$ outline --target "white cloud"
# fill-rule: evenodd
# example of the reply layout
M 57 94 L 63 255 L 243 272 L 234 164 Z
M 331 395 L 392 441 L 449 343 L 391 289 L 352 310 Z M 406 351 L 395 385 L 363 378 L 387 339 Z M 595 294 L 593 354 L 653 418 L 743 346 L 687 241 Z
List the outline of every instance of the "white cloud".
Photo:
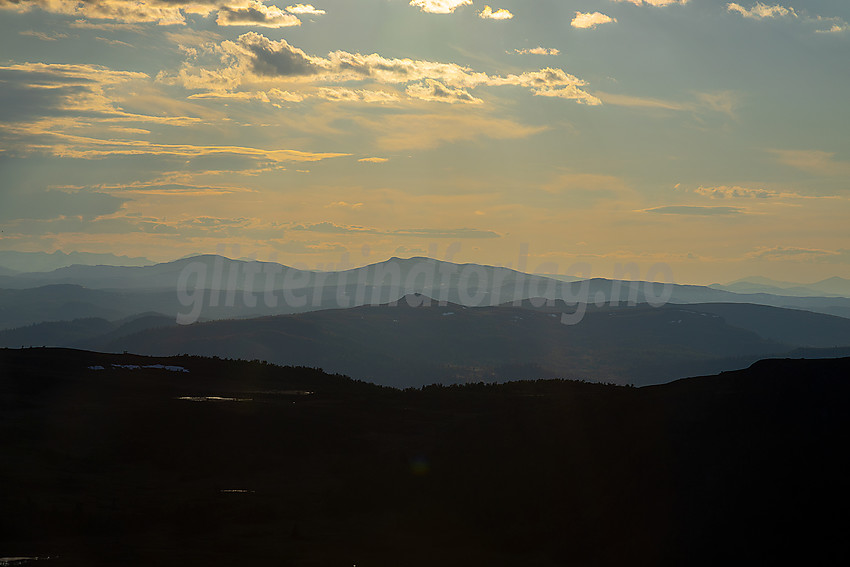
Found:
M 419 7 L 421 11 L 429 13 L 442 14 L 447 14 L 452 13 L 459 7 L 465 5 L 472 5 L 472 0 L 411 0 L 409 5 Z
M 738 186 L 727 186 L 705 187 L 701 186 L 694 190 L 695 193 L 715 199 L 739 198 L 760 199 L 765 199 L 774 198 L 779 196 L 778 192 L 762 189 L 750 188 Z
M 289 12 L 293 14 L 306 15 L 323 15 L 327 13 L 323 10 L 317 9 L 310 4 L 298 4 L 293 6 L 289 6 L 285 9 Z
M 754 19 L 760 19 L 790 16 L 798 17 L 793 7 L 785 7 L 778 5 L 768 6 L 758 1 L 752 8 L 748 9 L 736 3 L 731 3 L 727 4 L 727 11 L 732 12 L 738 12 L 742 17 Z
M 363 89 L 351 89 L 343 87 L 323 87 L 318 89 L 314 96 L 328 101 L 339 102 L 387 103 L 388 102 L 394 102 L 398 100 L 398 96 L 393 93 L 379 90 Z
M 617 20 L 609 16 L 599 12 L 587 13 L 583 13 L 577 11 L 574 18 L 571 23 L 572 27 L 580 29 L 591 29 L 602 24 L 616 22 Z
M 477 104 L 481 104 L 483 101 L 470 95 L 466 89 L 448 87 L 438 81 L 431 79 L 427 79 L 421 83 L 413 84 L 407 87 L 406 92 L 411 98 L 432 102 L 444 102 L 452 104 L 458 103 Z
M 850 24 L 838 17 L 830 17 L 816 16 L 813 20 L 821 24 L 825 23 L 830 26 L 825 29 L 814 30 L 818 33 L 841 33 L 850 31 Z
M 663 206 L 646 209 L 643 212 L 658 214 L 695 216 L 719 216 L 742 214 L 746 213 L 745 209 L 739 207 L 723 206 L 686 206 Z
M 505 20 L 513 18 L 513 14 L 509 11 L 505 9 L 499 9 L 494 12 L 489 5 L 485 5 L 484 9 L 479 12 L 479 17 L 485 19 Z
M 557 55 L 561 52 L 555 48 L 546 48 L 538 46 L 538 47 L 533 48 L 515 49 L 514 52 L 521 55 L 529 54 L 536 55 Z

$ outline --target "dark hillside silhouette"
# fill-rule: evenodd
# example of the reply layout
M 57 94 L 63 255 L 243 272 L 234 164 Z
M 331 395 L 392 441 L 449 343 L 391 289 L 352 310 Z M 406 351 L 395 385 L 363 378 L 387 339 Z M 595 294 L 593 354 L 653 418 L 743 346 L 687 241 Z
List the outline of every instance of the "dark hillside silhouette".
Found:
M 847 492 L 845 451 L 850 430 L 850 360 L 763 360 L 744 370 L 638 389 L 558 380 L 392 390 L 305 368 L 284 368 L 262 363 L 181 356 L 163 359 L 56 349 L 0 350 L 0 442 L 3 448 L 0 483 L 0 549 L 5 556 L 51 556 L 46 565 L 381 565 L 429 566 L 674 565 L 765 564 L 786 560 L 808 564 L 836 564 L 845 553 Z

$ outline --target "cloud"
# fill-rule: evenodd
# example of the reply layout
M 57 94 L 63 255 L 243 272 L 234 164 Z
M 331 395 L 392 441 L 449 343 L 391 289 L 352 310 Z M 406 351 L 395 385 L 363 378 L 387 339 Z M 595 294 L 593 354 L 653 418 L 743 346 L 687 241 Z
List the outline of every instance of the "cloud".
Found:
M 40 40 L 45 41 L 56 41 L 60 39 L 66 39 L 70 36 L 64 33 L 54 32 L 50 33 L 31 30 L 27 30 L 23 31 L 20 31 L 18 35 L 34 37 Z
M 509 11 L 505 9 L 499 9 L 494 12 L 489 5 L 485 5 L 484 9 L 479 12 L 479 17 L 483 19 L 505 20 L 513 18 L 513 14 Z
M 162 144 L 139 140 L 105 140 L 68 135 L 58 135 L 64 143 L 53 148 L 54 155 L 79 159 L 96 159 L 111 156 L 151 156 L 185 158 L 210 157 L 244 157 L 275 162 L 313 162 L 336 157 L 341 157 L 351 155 L 342 153 L 320 153 L 286 149 L 269 150 L 242 146 L 173 144 Z
M 0 123 L 12 124 L 33 121 L 46 117 L 62 117 L 70 121 L 79 119 L 138 120 L 156 120 L 156 118 L 137 115 L 122 111 L 110 93 L 121 84 L 149 80 L 148 76 L 143 73 L 116 71 L 97 65 L 80 65 L 28 63 L 18 65 L 0 66 L 0 81 L 3 85 L 0 95 Z
M 768 150 L 778 157 L 779 162 L 790 167 L 818 175 L 839 177 L 850 176 L 850 162 L 833 160 L 835 153 L 815 150 Z
M 407 59 L 390 59 L 375 53 L 367 55 L 336 50 L 323 57 L 310 55 L 284 40 L 272 40 L 256 32 L 249 32 L 239 36 L 235 41 L 228 40 L 208 47 L 207 65 L 200 63 L 201 49 L 188 54 L 190 58 L 175 75 L 160 74 L 159 80 L 172 84 L 182 84 L 185 88 L 220 92 L 235 91 L 241 87 L 266 91 L 270 86 L 319 83 L 323 85 L 367 81 L 389 85 L 408 85 L 407 94 L 410 98 L 432 101 L 478 103 L 479 99 L 470 94 L 468 90 L 479 87 L 520 86 L 529 88 L 534 95 L 566 98 L 583 104 L 598 105 L 600 100 L 583 90 L 586 82 L 560 69 L 549 68 L 505 76 L 491 75 L 452 63 Z M 387 101 L 387 95 L 374 95 Z
M 311 96 L 328 101 L 339 102 L 387 103 L 397 101 L 399 97 L 393 93 L 379 90 L 363 89 L 352 89 L 341 87 L 323 87 L 314 92 Z
M 850 28 L 850 24 L 842 20 L 843 21 L 833 23 L 828 29 L 824 29 L 816 30 L 816 33 L 840 33 L 847 32 Z
M 0 144 L 17 155 L 44 154 L 75 159 L 98 159 L 110 157 L 162 157 L 187 160 L 210 157 L 236 159 L 249 163 L 252 168 L 259 164 L 271 165 L 289 162 L 310 162 L 349 154 L 311 152 L 277 148 L 265 149 L 233 145 L 158 143 L 149 139 L 150 130 L 139 126 L 159 125 L 182 126 L 220 119 L 220 115 L 181 101 L 175 101 L 152 89 L 152 83 L 147 74 L 113 70 L 102 66 L 30 63 L 0 67 Z M 142 114 L 124 110 L 122 104 L 132 104 L 141 109 L 149 105 L 156 114 Z M 286 97 L 287 93 L 273 88 L 262 95 L 271 101 Z M 181 110 L 198 116 L 180 115 Z M 358 93 L 361 98 L 368 96 Z
M 170 195 L 193 196 L 207 196 L 240 193 L 256 193 L 256 190 L 243 187 L 199 185 L 160 181 L 156 182 L 137 182 L 126 184 L 116 185 L 104 184 L 96 186 L 97 189 L 115 195 L 129 193 L 147 195 Z
M 323 10 L 317 9 L 309 4 L 298 4 L 293 6 L 289 6 L 285 9 L 289 12 L 293 14 L 306 15 L 323 15 L 327 13 Z
M 732 12 L 738 12 L 743 18 L 758 19 L 772 18 L 789 16 L 798 17 L 793 7 L 785 7 L 778 5 L 768 6 L 758 1 L 752 8 L 748 9 L 736 3 L 731 3 L 727 4 L 727 11 Z
M 664 99 L 653 98 L 603 92 L 595 92 L 604 104 L 629 107 L 702 113 L 706 111 L 723 113 L 731 117 L 735 117 L 735 110 L 738 105 L 738 95 L 732 92 L 725 91 L 712 93 L 693 93 L 695 100 L 683 102 Z
M 135 47 L 131 44 L 118 40 L 96 36 L 95 35 L 95 40 L 110 44 L 111 45 L 116 45 L 131 48 Z
M 743 208 L 727 206 L 663 206 L 646 209 L 642 212 L 661 214 L 684 215 L 706 216 L 725 215 L 730 215 L 741 214 L 746 212 Z
M 429 13 L 440 14 L 446 14 L 453 13 L 458 7 L 466 5 L 472 5 L 472 0 L 411 0 L 409 5 L 419 7 L 421 11 Z
M 332 222 L 326 221 L 309 224 L 300 224 L 292 226 L 290 230 L 315 232 L 337 234 L 376 234 L 381 232 L 376 229 L 370 227 L 338 225 Z
M 343 87 L 320 87 L 312 91 L 304 91 L 294 92 L 273 88 L 266 91 L 215 91 L 191 94 L 188 99 L 223 99 L 264 102 L 280 108 L 282 103 L 298 103 L 310 99 L 316 99 L 335 102 L 384 103 L 397 101 L 399 97 L 393 92 L 371 89 L 351 89 Z
M 468 91 L 464 89 L 447 87 L 438 81 L 431 79 L 427 79 L 422 83 L 414 84 L 407 87 L 406 94 L 412 98 L 432 102 L 436 101 L 453 104 L 457 103 L 476 104 L 481 104 L 483 101 L 470 95 Z
M 428 252 L 425 249 L 417 247 L 410 247 L 402 245 L 397 247 L 394 251 L 394 254 L 409 255 L 424 255 Z
M 546 48 L 538 46 L 538 47 L 533 48 L 515 49 L 514 52 L 521 55 L 531 54 L 536 55 L 557 55 L 561 52 L 557 49 L 553 48 Z
M 117 212 L 129 200 L 101 192 L 83 191 L 66 191 L 50 189 L 29 189 L 4 187 L 4 192 L 0 200 L 0 221 L 10 221 L 23 219 L 36 220 L 44 220 L 62 218 L 76 218 L 86 221 Z
M 357 160 L 358 162 L 365 163 L 369 163 L 380 164 L 388 162 L 389 160 L 388 158 L 374 157 L 368 157 L 366 158 L 362 158 Z
M 223 26 L 245 25 L 276 28 L 300 25 L 300 20 L 290 13 L 285 12 L 273 5 L 267 5 L 264 0 L 148 0 L 144 2 L 138 1 L 112 0 L 84 1 L 72 0 L 0 0 L 0 9 L 27 12 L 35 9 L 82 18 L 135 24 L 140 23 L 156 23 L 160 25 L 185 25 L 187 14 L 206 16 L 217 13 L 216 24 Z
M 616 19 L 599 12 L 587 13 L 577 12 L 571 22 L 572 27 L 580 29 L 592 29 L 599 25 L 607 23 L 616 23 Z
M 328 253 L 332 253 L 336 252 L 343 253 L 347 251 L 346 247 L 338 243 L 330 243 L 314 241 L 297 241 L 291 240 L 278 245 L 274 248 L 282 252 L 293 254 L 305 254 Z
M 377 134 L 377 143 L 380 148 L 392 151 L 418 149 L 431 149 L 445 143 L 474 140 L 480 138 L 503 139 L 518 139 L 528 137 L 546 130 L 547 126 L 527 126 L 508 119 L 482 115 L 468 111 L 433 114 L 392 115 L 379 119 L 358 118 L 358 123 Z
M 385 235 L 430 238 L 487 239 L 502 237 L 497 233 L 492 231 L 469 228 L 447 229 L 428 228 L 408 229 L 384 230 L 369 227 L 345 225 L 339 225 L 328 221 L 324 221 L 319 223 L 294 225 L 290 230 L 306 231 L 337 234 L 378 234 Z
M 775 261 L 779 260 L 800 261 L 842 261 L 846 262 L 850 257 L 850 250 L 842 250 L 836 251 L 823 249 L 795 247 L 775 246 L 777 247 L 765 247 L 759 248 L 747 254 L 747 258 Z
M 224 6 L 219 10 L 216 22 L 219 26 L 253 26 L 275 28 L 298 26 L 302 23 L 297 17 L 274 6 L 267 6 L 261 2 L 254 0 L 246 6 L 237 8 Z
M 807 18 L 808 21 L 817 25 L 825 25 L 830 26 L 824 29 L 816 29 L 814 33 L 827 34 L 836 34 L 850 31 L 850 25 L 846 21 L 839 17 L 827 17 L 816 15 L 817 16 Z
M 285 40 L 273 41 L 260 34 L 250 32 L 241 36 L 238 46 L 232 42 L 226 42 L 222 44 L 226 52 L 233 51 L 232 45 L 247 51 L 250 56 L 251 69 L 259 76 L 280 77 L 301 76 L 317 74 L 321 69 L 314 58 L 310 57 L 302 50 L 292 46 Z
M 597 96 L 606 104 L 621 106 L 643 108 L 649 108 L 680 111 L 691 109 L 688 104 L 662 99 L 644 97 L 602 92 L 596 92 Z
M 337 202 L 332 202 L 325 206 L 325 208 L 335 208 L 354 209 L 354 210 L 362 208 L 365 205 L 361 202 L 355 203 L 350 203 L 343 201 L 339 201 Z
M 447 238 L 470 239 L 484 239 L 499 238 L 502 236 L 494 231 L 464 228 L 449 230 L 423 228 L 425 229 L 410 229 L 389 231 L 388 234 L 400 236 L 406 236 L 430 238 Z
M 701 186 L 693 191 L 697 194 L 715 199 L 739 198 L 756 199 L 768 199 L 780 196 L 780 194 L 774 191 L 736 186 L 701 187 Z

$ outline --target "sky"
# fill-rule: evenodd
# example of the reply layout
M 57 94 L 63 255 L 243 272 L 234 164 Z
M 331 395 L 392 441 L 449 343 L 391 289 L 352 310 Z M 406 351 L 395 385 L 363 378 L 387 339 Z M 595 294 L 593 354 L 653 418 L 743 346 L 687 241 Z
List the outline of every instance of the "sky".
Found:
M 365 264 L 393 257 L 421 256 L 517 267 L 527 249 L 527 271 L 567 273 L 582 263 L 597 277 L 613 277 L 627 265 L 644 277 L 656 263 L 667 264 L 675 282 L 705 284 L 756 275 L 799 283 L 850 274 L 850 5 L 845 0 L 789 0 L 733 3 L 717 0 L 336 0 L 302 4 L 268 0 L 0 0 L 0 251 L 105 253 L 167 261 L 195 253 L 215 253 L 314 268 Z

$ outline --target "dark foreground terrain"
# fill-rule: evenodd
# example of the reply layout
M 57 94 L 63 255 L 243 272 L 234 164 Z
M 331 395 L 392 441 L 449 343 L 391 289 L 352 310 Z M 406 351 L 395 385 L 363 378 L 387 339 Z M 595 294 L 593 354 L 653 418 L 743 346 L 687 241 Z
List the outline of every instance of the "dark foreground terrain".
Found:
M 0 350 L 0 557 L 42 557 L 38 565 L 297 566 L 480 566 L 770 564 L 782 559 L 808 565 L 845 564 L 850 484 L 846 462 L 850 416 L 850 360 L 763 360 L 744 370 L 638 389 L 559 380 L 396 391 L 309 369 L 194 357 L 158 359 L 57 349 Z M 189 372 L 163 368 L 118 368 L 113 364 L 179 366 Z

